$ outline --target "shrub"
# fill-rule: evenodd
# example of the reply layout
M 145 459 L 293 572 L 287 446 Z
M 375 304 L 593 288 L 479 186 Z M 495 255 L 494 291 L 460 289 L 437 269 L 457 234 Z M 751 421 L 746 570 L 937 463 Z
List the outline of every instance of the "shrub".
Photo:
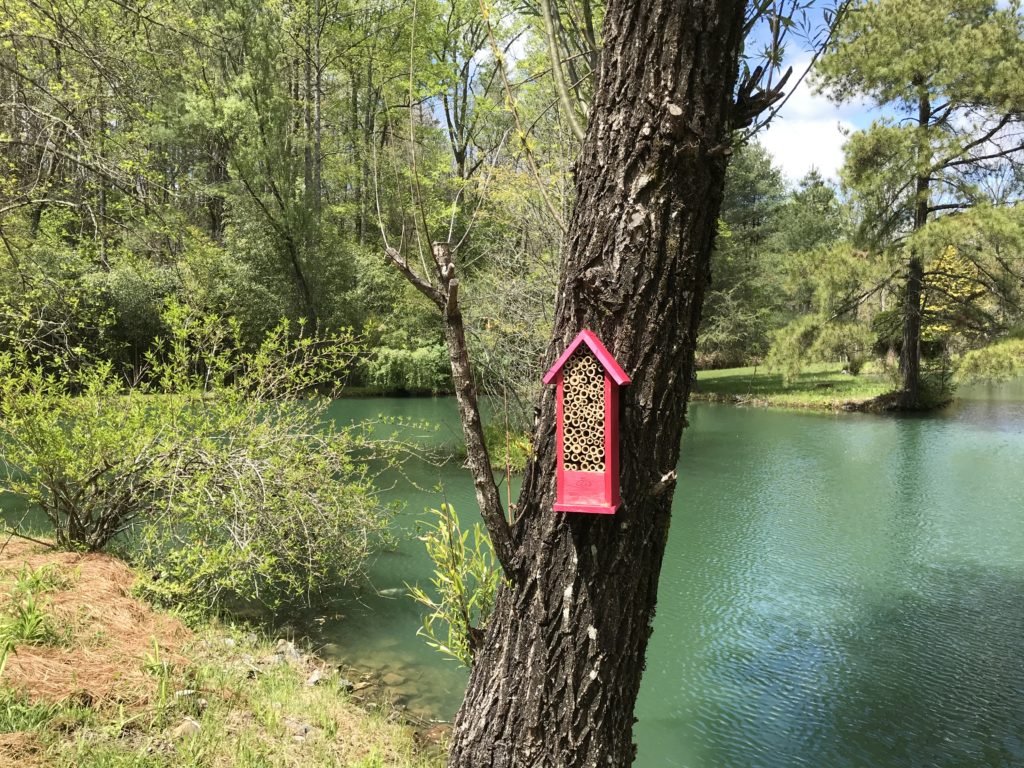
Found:
M 486 625 L 492 615 L 498 587 L 501 581 L 501 571 L 497 565 L 490 539 L 479 523 L 464 530 L 453 507 L 447 503 L 429 511 L 435 519 L 425 524 L 421 538 L 434 565 L 434 576 L 431 581 L 436 593 L 436 598 L 418 586 L 409 586 L 409 595 L 427 609 L 418 634 L 425 638 L 428 645 L 465 666 L 470 666 L 483 640 Z
M 0 456 L 7 465 L 6 489 L 44 511 L 59 546 L 97 550 L 115 542 L 156 576 L 148 589 L 160 599 L 201 601 L 208 606 L 238 600 L 272 605 L 284 600 L 309 601 L 323 585 L 353 579 L 387 525 L 367 464 L 372 457 L 395 458 L 362 427 L 337 428 L 324 417 L 329 399 L 314 392 L 338 380 L 357 351 L 350 335 L 312 336 L 283 322 L 252 352 L 243 351 L 238 325 L 171 305 L 164 318 L 171 333 L 149 353 L 143 377 L 127 382 L 105 361 L 84 366 L 76 373 L 57 378 L 12 352 L 0 358 Z
M 990 345 L 986 347 L 965 353 L 958 363 L 957 376 L 961 382 L 1004 381 L 1024 375 L 1024 339 L 1010 338 Z

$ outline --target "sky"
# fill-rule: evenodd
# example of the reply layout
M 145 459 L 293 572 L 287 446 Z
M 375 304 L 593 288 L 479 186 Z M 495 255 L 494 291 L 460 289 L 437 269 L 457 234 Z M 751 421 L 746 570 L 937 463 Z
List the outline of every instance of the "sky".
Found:
M 815 93 L 807 77 L 794 91 L 772 123 L 759 135 L 758 140 L 773 156 L 776 164 L 790 181 L 796 182 L 814 167 L 826 177 L 836 180 L 843 160 L 842 148 L 846 139 L 844 133 L 868 126 L 876 114 L 864 104 L 835 105 L 825 95 Z M 806 69 L 809 58 L 793 61 L 795 78 Z
M 867 127 L 883 113 L 865 103 L 836 105 L 823 94 L 816 93 L 809 75 L 800 82 L 767 129 L 762 130 L 757 140 L 773 155 L 775 162 L 789 181 L 795 183 L 814 167 L 825 177 L 836 181 L 843 162 L 843 145 L 849 132 Z M 795 31 L 786 42 L 785 66 L 793 66 L 793 81 L 805 72 L 812 59 L 812 52 L 824 41 L 828 25 L 827 17 L 840 0 L 815 0 L 802 5 L 803 11 L 794 16 L 797 27 L 803 31 Z M 747 44 L 748 50 L 755 51 L 768 43 L 768 25 L 761 21 L 755 28 Z M 787 4 L 782 0 L 781 6 L 788 7 L 799 3 Z

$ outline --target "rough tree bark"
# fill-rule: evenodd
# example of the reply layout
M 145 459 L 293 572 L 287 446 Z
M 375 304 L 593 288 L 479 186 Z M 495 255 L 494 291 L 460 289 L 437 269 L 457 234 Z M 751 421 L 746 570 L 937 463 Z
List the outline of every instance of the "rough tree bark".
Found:
M 623 393 L 621 420 L 621 483 L 624 505 L 609 517 L 555 513 L 555 403 L 552 389 L 543 393 L 534 441 L 534 457 L 526 471 L 505 568 L 513 583 L 502 589 L 455 725 L 449 763 L 454 768 L 629 766 L 634 759 L 633 717 L 656 600 L 658 579 L 669 526 L 674 477 L 692 372 L 697 330 L 724 183 L 744 7 L 740 0 L 609 0 L 597 91 L 577 171 L 576 196 L 558 297 L 549 361 L 584 327 L 596 331 L 633 380 Z
M 446 244 L 436 244 L 430 274 L 419 274 L 396 248 L 386 247 L 386 256 L 441 312 L 477 500 L 509 584 L 501 589 L 455 725 L 449 760 L 452 768 L 623 768 L 633 762 L 632 726 L 665 546 L 698 326 L 721 202 L 731 132 L 781 96 L 781 88 L 754 93 L 760 70 L 735 91 L 745 6 L 744 0 L 610 0 L 606 9 L 603 46 L 595 99 L 577 168 L 576 199 L 560 283 L 549 364 L 583 327 L 596 332 L 629 373 L 633 384 L 621 393 L 621 509 L 612 516 L 553 513 L 555 490 L 555 405 L 553 389 L 544 392 L 514 525 L 505 520 L 484 442 L 462 324 L 455 267 Z

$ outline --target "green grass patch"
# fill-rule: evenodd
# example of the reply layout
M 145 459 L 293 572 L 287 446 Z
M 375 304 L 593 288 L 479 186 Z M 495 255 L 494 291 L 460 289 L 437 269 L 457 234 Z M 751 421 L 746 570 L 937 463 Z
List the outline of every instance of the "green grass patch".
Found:
M 187 649 L 188 666 L 167 663 L 155 652 L 146 662 L 147 671 L 159 679 L 157 698 L 140 709 L 121 705 L 89 706 L 73 699 L 61 702 L 32 702 L 0 683 L 0 732 L 19 734 L 22 750 L 27 743 L 38 764 L 58 768 L 205 768 L 212 765 L 234 768 L 269 768 L 273 767 L 348 768 L 359 766 L 386 768 L 441 768 L 443 759 L 440 748 L 417 745 L 411 727 L 402 724 L 388 706 L 359 700 L 336 670 L 325 668 L 317 685 L 308 685 L 310 670 L 320 664 L 309 656 L 299 663 L 280 660 L 272 643 L 240 630 L 213 626 L 198 634 Z M 15 756 L 0 738 L 0 765 Z
M 808 366 L 788 386 L 784 382 L 781 373 L 772 372 L 762 367 L 751 367 L 703 371 L 699 372 L 697 386 L 692 399 L 719 402 L 789 408 L 805 408 L 829 410 L 840 410 L 862 405 L 893 390 L 893 385 L 887 376 L 867 368 L 858 377 L 843 372 L 842 365 L 837 363 L 821 363 Z
M 80 586 L 87 578 L 77 570 L 60 562 L 38 566 L 9 567 L 0 571 L 3 600 L 0 615 L 0 764 L 33 768 L 442 768 L 444 729 L 418 738 L 412 726 L 389 704 L 384 689 L 370 687 L 360 691 L 335 668 L 285 642 L 208 620 L 183 638 L 181 647 L 169 652 L 153 637 L 139 636 L 130 656 L 103 643 L 91 643 L 80 625 L 67 619 L 69 609 L 87 612 L 98 608 Z M 31 646 L 61 645 L 61 653 L 76 655 L 82 675 L 114 665 L 123 678 L 134 673 L 132 688 L 110 697 L 91 696 L 73 680 L 62 689 L 32 685 L 34 680 L 13 674 L 13 659 L 23 665 Z M 95 562 L 91 580 L 118 579 L 123 571 Z M 55 613 L 49 604 L 59 596 L 63 613 Z M 140 614 L 149 608 L 135 603 Z M 79 604 L 71 597 L 83 592 Z

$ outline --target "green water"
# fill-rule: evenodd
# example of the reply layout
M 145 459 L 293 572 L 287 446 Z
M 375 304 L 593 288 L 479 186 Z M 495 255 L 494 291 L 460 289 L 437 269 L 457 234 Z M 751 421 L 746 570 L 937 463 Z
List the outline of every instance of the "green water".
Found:
M 637 712 L 638 768 L 846 768 L 1024 766 L 1024 381 L 1014 385 L 969 391 L 949 410 L 922 417 L 810 414 L 695 403 L 686 433 L 655 625 Z M 395 695 L 421 716 L 448 720 L 460 703 L 467 675 L 416 638 L 420 610 L 404 595 L 406 582 L 428 581 L 431 569 L 420 542 L 411 539 L 424 508 L 447 498 L 471 521 L 476 506 L 468 474 L 457 466 L 411 461 L 386 495 L 408 502 L 396 523 L 401 544 L 372 563 L 370 586 L 340 595 L 329 610 L 289 620 L 321 644 L 324 655 L 401 677 Z M 359 399 L 335 402 L 331 415 L 341 423 L 385 415 L 434 422 L 437 431 L 415 434 L 425 444 L 453 445 L 460 434 L 454 401 L 443 399 Z M 5 516 L 14 520 L 23 514 L 5 501 Z
M 1024 766 L 1024 389 L 1023 385 L 971 392 L 942 414 L 912 418 L 809 414 L 695 404 L 686 437 L 654 632 L 637 713 L 638 767 L 709 768 L 759 766 Z M 408 599 L 393 595 L 408 581 L 426 581 L 430 570 L 418 542 L 408 541 L 372 565 L 373 587 L 348 596 L 339 612 L 307 627 L 327 643 L 324 651 L 405 677 L 398 693 L 415 712 L 446 719 L 455 714 L 467 676 L 415 638 L 419 611 Z M 468 519 L 474 509 L 471 485 L 463 470 L 415 464 L 408 471 L 424 491 L 401 483 L 392 493 L 409 501 L 398 527 L 412 531 L 423 507 L 438 503 L 437 483 Z M 385 413 L 432 420 L 441 426 L 433 441 L 454 440 L 458 429 L 454 404 L 446 400 L 352 400 L 336 403 L 334 416 L 342 421 Z

